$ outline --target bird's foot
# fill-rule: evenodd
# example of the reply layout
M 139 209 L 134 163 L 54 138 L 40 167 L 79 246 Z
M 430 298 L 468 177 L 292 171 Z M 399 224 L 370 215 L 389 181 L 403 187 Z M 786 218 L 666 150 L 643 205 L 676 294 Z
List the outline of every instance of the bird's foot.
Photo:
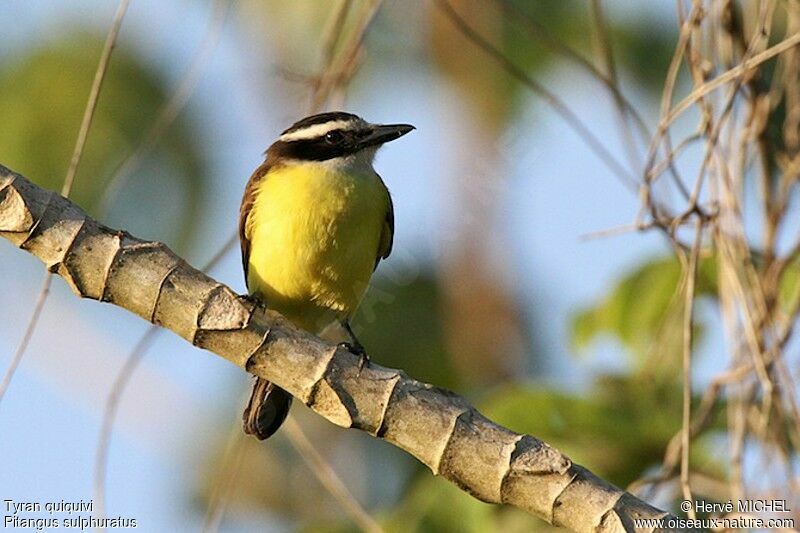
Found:
M 246 302 L 252 305 L 257 308 L 264 308 L 266 307 L 263 301 L 255 295 L 247 294 L 240 297 Z
M 366 351 L 362 345 L 357 342 L 353 343 L 347 342 L 343 342 L 338 344 L 338 346 L 347 350 L 355 355 L 359 356 L 360 359 L 358 367 L 359 371 L 359 375 L 365 366 L 366 366 L 370 363 L 370 359 Z

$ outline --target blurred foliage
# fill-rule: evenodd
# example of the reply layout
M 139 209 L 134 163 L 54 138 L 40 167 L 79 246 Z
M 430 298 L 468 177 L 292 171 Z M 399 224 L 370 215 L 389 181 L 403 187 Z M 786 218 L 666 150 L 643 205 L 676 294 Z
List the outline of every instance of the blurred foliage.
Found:
M 639 367 L 653 362 L 653 350 L 658 350 L 658 355 L 673 361 L 673 371 L 679 371 L 682 345 L 682 327 L 684 300 L 683 291 L 678 292 L 681 276 L 681 265 L 674 256 L 647 261 L 622 277 L 602 300 L 595 305 L 576 313 L 573 317 L 571 327 L 572 342 L 579 352 L 604 335 L 609 335 L 619 340 L 633 357 L 632 361 Z M 702 252 L 696 283 L 696 294 L 700 297 L 716 298 L 718 293 L 718 260 L 709 252 Z M 779 281 L 778 303 L 786 310 L 796 303 L 800 286 L 800 264 L 794 263 L 785 269 Z M 695 342 L 699 341 L 703 329 L 702 322 L 695 320 Z M 752 251 L 753 261 L 758 266 L 764 262 L 760 253 Z
M 0 131 L 0 161 L 46 188 L 58 191 L 66 174 L 103 43 L 102 37 L 76 31 L 57 40 L 26 50 L 24 55 L 14 56 L 9 63 L 0 64 L 0 107 L 5 125 Z M 71 197 L 84 208 L 93 211 L 120 163 L 131 154 L 153 123 L 168 94 L 166 83 L 149 67 L 120 45 L 115 50 L 104 82 Z M 120 209 L 134 218 L 118 221 L 132 232 L 143 231 L 145 236 L 163 239 L 180 248 L 188 239 L 205 187 L 206 172 L 201 147 L 186 120 L 179 120 L 164 137 L 152 157 L 158 164 L 143 165 L 129 177 L 127 186 L 111 211 Z M 123 196 L 133 192 L 133 200 Z
M 639 368 L 657 359 L 662 370 L 666 368 L 673 370 L 666 375 L 660 374 L 666 379 L 677 378 L 677 372 L 680 368 L 684 303 L 683 290 L 679 290 L 681 282 L 681 266 L 675 256 L 649 261 L 623 276 L 602 300 L 595 305 L 576 314 L 572 320 L 572 341 L 579 352 L 602 335 L 611 335 L 620 341 L 633 357 L 632 361 Z M 717 293 L 716 272 L 716 261 L 711 257 L 701 257 L 696 284 L 696 294 L 700 296 L 711 296 Z M 702 324 L 696 321 L 696 342 L 702 332 Z
M 580 396 L 549 388 L 530 385 L 509 386 L 490 395 L 481 405 L 486 415 L 499 423 L 519 432 L 536 435 L 565 453 L 578 463 L 590 465 L 595 473 L 617 485 L 624 487 L 640 477 L 647 469 L 658 464 L 662 460 L 666 444 L 681 426 L 681 403 L 674 400 L 680 395 L 680 387 L 645 379 L 633 374 L 618 375 L 600 375 L 594 381 L 588 394 Z M 697 467 L 714 465 L 713 457 L 700 440 L 692 449 Z M 720 469 L 713 467 L 710 473 L 718 473 Z
M 618 25 L 611 29 L 612 49 L 618 56 L 620 61 L 638 84 L 655 96 L 661 94 L 665 77 L 674 52 L 675 44 L 675 36 L 673 27 L 654 20 L 641 20 L 633 24 L 624 24 Z
M 791 310 L 793 306 L 797 305 L 800 298 L 800 262 L 796 262 L 787 266 L 782 275 L 779 281 L 778 290 L 778 304 L 786 311 Z
M 516 508 L 492 505 L 476 500 L 451 483 L 440 477 L 434 477 L 427 471 L 425 475 L 421 475 L 411 487 L 406 497 L 385 522 L 386 530 L 392 532 L 437 533 L 480 533 L 494 531 L 501 531 L 511 533 L 521 533 L 530 531 L 535 524 L 543 524 L 539 520 Z
M 293 446 L 285 431 L 279 432 L 266 443 L 241 434 L 241 426 L 237 417 L 220 421 L 220 427 L 229 428 L 228 441 L 209 446 L 209 456 L 199 467 L 201 480 L 193 502 L 198 513 L 204 514 L 212 502 L 221 496 L 220 489 L 228 481 L 237 453 L 240 463 L 234 485 L 226 488 L 229 492 L 224 495 L 229 514 L 234 517 L 238 514 L 248 515 L 254 511 L 268 511 L 273 517 L 298 523 L 336 523 L 346 517 L 340 505 L 320 483 Z M 333 465 L 342 481 L 362 502 L 365 498 L 367 478 L 366 471 L 373 464 L 365 450 L 365 442 L 369 437 L 355 430 L 345 431 L 329 423 L 296 401 L 290 414 L 302 427 L 305 434 L 329 463 Z M 232 438 L 238 440 L 236 451 L 231 450 Z
M 497 131 L 509 121 L 521 100 L 521 96 L 528 96 L 526 90 L 483 51 L 465 37 L 457 27 L 431 2 L 431 30 L 428 35 L 431 54 L 440 72 L 452 80 L 454 87 L 485 126 Z M 531 35 L 519 26 L 526 23 L 523 19 L 512 21 L 505 17 L 501 2 L 489 2 L 482 0 L 461 0 L 452 2 L 453 7 L 469 26 L 473 28 L 520 68 L 530 73 L 534 78 L 556 59 L 536 42 L 531 40 Z M 552 34 L 569 40 L 587 33 L 580 30 L 582 15 L 579 2 L 570 0 L 562 2 L 514 2 L 516 7 L 548 27 Z
M 578 51 L 587 59 L 592 60 L 592 54 L 584 52 L 593 50 L 596 31 L 588 3 L 575 0 L 557 2 L 521 0 L 462 0 L 451 2 L 461 17 L 497 48 L 513 63 L 541 83 L 549 68 L 562 65 L 571 68 L 576 67 L 546 44 L 549 39 Z M 528 98 L 529 91 L 510 76 L 484 52 L 466 39 L 454 25 L 439 12 L 432 19 L 433 28 L 430 34 L 432 56 L 441 72 L 453 79 L 454 85 L 486 124 L 498 128 L 517 117 L 517 107 Z M 663 18 L 628 22 L 609 21 L 612 25 L 609 30 L 614 52 L 620 62 L 643 87 L 655 95 L 660 94 L 664 76 L 674 51 L 675 34 L 674 25 L 664 23 Z
M 304 75 L 311 75 L 319 60 L 320 41 L 326 21 L 337 2 L 319 2 L 312 0 L 298 0 L 290 3 L 280 0 L 250 0 L 243 2 L 243 10 L 251 16 L 251 22 L 257 20 L 263 21 L 265 31 L 258 36 L 267 40 L 276 57 L 280 58 L 279 65 L 295 74 Z
M 451 389 L 458 390 L 464 381 L 452 365 L 445 346 L 441 310 L 442 303 L 438 283 L 431 273 L 423 273 L 407 284 L 396 284 L 387 278 L 378 276 L 365 297 L 354 320 L 357 335 L 371 353 L 379 354 L 375 361 L 381 365 L 397 368 L 412 368 L 416 379 Z

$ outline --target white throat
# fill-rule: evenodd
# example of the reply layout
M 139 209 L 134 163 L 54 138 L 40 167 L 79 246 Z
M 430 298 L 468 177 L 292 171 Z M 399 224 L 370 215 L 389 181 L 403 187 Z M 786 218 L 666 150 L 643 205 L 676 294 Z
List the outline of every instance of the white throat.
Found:
M 298 163 L 318 166 L 329 172 L 344 173 L 358 175 L 373 175 L 376 173 L 373 166 L 374 159 L 379 146 L 373 146 L 361 150 L 353 154 L 333 158 L 321 161 L 298 161 Z

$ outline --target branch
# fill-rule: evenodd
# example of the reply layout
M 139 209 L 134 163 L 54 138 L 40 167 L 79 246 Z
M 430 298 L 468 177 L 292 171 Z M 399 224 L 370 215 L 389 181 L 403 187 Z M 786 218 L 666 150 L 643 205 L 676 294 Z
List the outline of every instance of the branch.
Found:
M 42 189 L 0 164 L 0 235 L 44 261 L 49 271 L 61 275 L 77 295 L 118 305 L 157 325 L 170 329 L 196 346 L 211 351 L 251 373 L 277 383 L 317 413 L 339 426 L 356 428 L 383 439 L 414 455 L 432 470 L 484 502 L 512 504 L 551 523 L 578 531 L 634 531 L 634 518 L 674 518 L 601 479 L 535 437 L 517 434 L 486 419 L 462 398 L 450 392 L 409 378 L 403 372 L 370 363 L 359 372 L 359 357 L 299 329 L 277 313 L 258 306 L 189 265 L 162 243 L 143 241 L 123 231 L 112 230 L 89 218 L 80 208 L 58 194 Z

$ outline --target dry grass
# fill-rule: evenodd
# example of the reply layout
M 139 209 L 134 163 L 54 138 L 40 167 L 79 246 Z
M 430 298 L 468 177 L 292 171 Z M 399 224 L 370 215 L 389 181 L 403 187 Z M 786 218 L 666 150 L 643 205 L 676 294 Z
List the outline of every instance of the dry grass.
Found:
M 691 494 L 688 454 L 691 443 L 709 427 L 711 405 L 725 399 L 729 440 L 728 481 L 723 493 L 710 495 L 722 499 L 766 496 L 748 489 L 742 468 L 745 454 L 758 456 L 776 496 L 798 498 L 793 459 L 800 440 L 800 421 L 795 394 L 796 380 L 788 368 L 786 351 L 798 313 L 798 286 L 791 286 L 792 271 L 798 269 L 799 237 L 780 233 L 789 223 L 791 198 L 798 186 L 800 154 L 797 142 L 800 74 L 799 51 L 800 2 L 761 1 L 743 6 L 726 0 L 694 1 L 688 11 L 678 2 L 681 25 L 675 53 L 664 87 L 660 121 L 652 139 L 643 181 L 641 226 L 660 229 L 672 243 L 690 279 L 694 262 L 685 260 L 689 250 L 701 247 L 703 255 L 716 258 L 720 308 L 728 352 L 727 369 L 713 380 L 695 412 L 685 412 L 684 427 L 668 449 L 661 472 L 635 487 L 672 480 L 679 469 L 683 496 Z M 684 147 L 691 143 L 703 143 L 703 158 L 689 180 L 678 174 L 672 184 L 661 179 L 666 168 L 682 158 Z M 684 137 L 672 149 L 676 118 L 688 112 L 697 117 L 697 129 Z M 758 220 L 744 216 L 750 182 L 758 185 Z M 683 71 L 693 81 L 691 91 L 673 106 L 677 78 Z M 692 242 L 680 228 L 692 221 L 699 230 Z M 686 364 L 684 386 L 690 387 L 692 367 Z M 690 315 L 684 326 L 689 337 L 692 324 Z M 786 237 L 793 242 L 787 254 L 784 241 Z M 782 130 L 782 135 L 772 135 L 769 128 Z M 788 287 L 792 294 L 787 298 L 780 296 Z M 685 363 L 690 362 L 688 342 Z M 679 189 L 689 189 L 688 197 Z M 685 289 L 691 300 L 691 287 Z

